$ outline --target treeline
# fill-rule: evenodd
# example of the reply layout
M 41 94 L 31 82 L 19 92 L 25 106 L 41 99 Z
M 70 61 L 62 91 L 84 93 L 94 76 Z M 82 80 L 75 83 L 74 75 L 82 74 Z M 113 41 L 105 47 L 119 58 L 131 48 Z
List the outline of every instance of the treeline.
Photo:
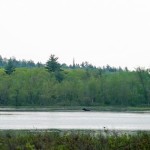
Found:
M 30 60 L 26 61 L 28 60 L 18 60 L 14 57 L 7 59 L 9 58 L 3 58 L 0 54 L 0 67 L 3 68 L 8 64 L 9 60 L 11 60 L 14 66 L 18 68 L 19 67 L 33 68 L 34 67 L 42 67 L 45 65 L 41 63 L 40 62 L 36 63 L 34 61 Z
M 113 72 L 124 71 L 128 71 L 128 69 L 126 66 L 125 68 L 117 67 L 119 68 L 111 66 L 108 65 L 100 67 L 97 67 L 86 61 L 81 63 L 82 64 L 75 63 L 74 59 L 73 62 L 73 63 L 69 65 L 68 65 L 64 63 L 61 64 L 61 67 L 64 69 L 90 69 L 95 70 L 93 69 L 98 69 L 103 72 Z M 5 68 L 10 60 L 11 60 L 12 63 L 14 67 L 19 68 L 35 68 L 44 67 L 47 65 L 45 64 L 44 64 L 40 62 L 35 63 L 33 60 L 28 60 L 22 59 L 24 60 L 18 60 L 14 57 L 12 57 L 8 59 L 9 58 L 3 58 L 0 54 L 0 68 Z
M 21 68 L 17 68 L 9 75 L 6 73 L 4 68 L 0 68 L 0 105 L 3 106 L 150 106 L 150 75 L 149 70 L 138 68 L 134 71 L 120 70 L 122 71 L 108 72 L 104 71 L 99 68 L 92 69 L 88 68 L 75 68 L 71 69 L 69 68 L 65 69 L 58 63 L 55 64 L 51 62 L 51 59 L 47 62 L 46 67 Z M 50 70 L 52 65 L 56 65 L 54 71 Z

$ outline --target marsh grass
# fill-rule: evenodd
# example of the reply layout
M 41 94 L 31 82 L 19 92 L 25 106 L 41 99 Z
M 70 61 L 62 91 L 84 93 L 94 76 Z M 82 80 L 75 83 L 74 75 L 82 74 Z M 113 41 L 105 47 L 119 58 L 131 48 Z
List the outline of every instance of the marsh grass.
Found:
M 143 131 L 141 132 L 126 132 L 112 131 L 106 130 L 102 131 L 84 130 L 85 131 L 79 130 L 50 130 L 46 131 L 32 130 L 30 131 L 0 131 L 0 150 L 149 150 L 150 148 L 150 132 Z

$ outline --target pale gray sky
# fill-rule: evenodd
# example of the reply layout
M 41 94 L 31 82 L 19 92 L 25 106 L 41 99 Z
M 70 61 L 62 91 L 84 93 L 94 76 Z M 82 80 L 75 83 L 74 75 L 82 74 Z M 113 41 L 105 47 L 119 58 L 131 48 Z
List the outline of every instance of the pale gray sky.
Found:
M 108 64 L 114 66 L 127 66 L 130 68 L 140 66 L 150 67 L 149 55 L 150 51 L 150 0 L 0 0 L 0 54 L 4 57 L 9 57 L 14 56 L 18 59 L 31 59 L 37 62 L 38 61 L 45 63 L 51 53 L 59 57 L 59 62 L 64 62 L 68 64 L 72 63 L 73 56 L 78 64 L 84 61 L 88 61 L 94 65 L 101 66 Z

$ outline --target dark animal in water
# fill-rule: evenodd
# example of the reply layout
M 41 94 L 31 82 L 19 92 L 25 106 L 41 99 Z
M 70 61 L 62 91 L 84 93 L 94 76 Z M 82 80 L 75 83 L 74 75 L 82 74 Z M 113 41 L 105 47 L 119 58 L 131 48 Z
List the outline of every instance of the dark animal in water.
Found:
M 89 109 L 84 108 L 81 110 L 87 111 L 91 111 Z

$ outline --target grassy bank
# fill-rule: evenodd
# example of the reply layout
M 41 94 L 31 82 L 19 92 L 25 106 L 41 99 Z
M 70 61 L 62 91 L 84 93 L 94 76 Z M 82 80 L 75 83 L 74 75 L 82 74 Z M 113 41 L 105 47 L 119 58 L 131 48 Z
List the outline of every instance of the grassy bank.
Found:
M 4 107 L 0 107 L 0 111 L 51 111 L 49 112 L 54 111 L 79 111 L 77 112 L 84 111 L 81 109 L 86 108 L 92 111 L 99 111 L 97 112 L 104 111 L 112 111 L 116 112 L 114 111 L 121 112 L 144 112 L 148 111 L 148 112 L 150 111 L 150 107 L 128 107 L 112 106 L 55 106 L 43 107 L 35 106 L 31 106 L 11 107 L 8 106 Z
M 130 150 L 141 150 L 145 149 L 146 150 L 150 149 L 150 133 L 148 132 L 142 132 L 130 133 L 110 131 L 104 130 L 103 132 L 101 131 L 78 131 L 74 130 L 64 131 L 54 130 L 48 131 L 44 131 L 40 132 L 31 130 L 33 131 L 0 131 L 0 149 L 3 150 L 79 150 L 77 149 L 84 150 Z

